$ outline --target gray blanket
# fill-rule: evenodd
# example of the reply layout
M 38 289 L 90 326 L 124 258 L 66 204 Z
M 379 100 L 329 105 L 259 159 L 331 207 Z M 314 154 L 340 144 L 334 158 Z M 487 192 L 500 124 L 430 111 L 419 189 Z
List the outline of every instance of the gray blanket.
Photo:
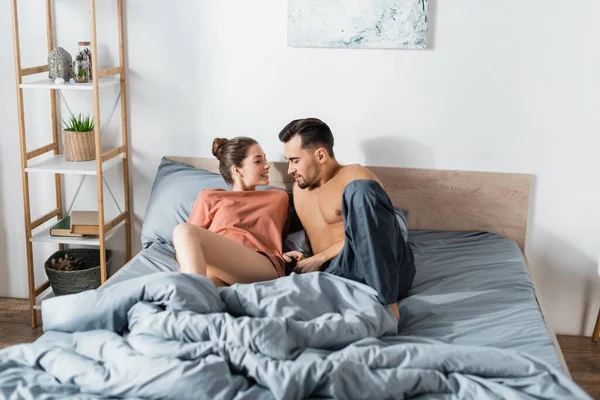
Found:
M 15 346 L 0 351 L 0 397 L 14 399 L 87 398 L 262 399 L 341 398 L 496 399 L 501 398 L 590 399 L 583 391 L 559 371 L 527 355 L 500 349 L 443 344 L 429 339 L 397 335 L 397 325 L 391 312 L 379 303 L 374 290 L 364 285 L 324 273 L 293 275 L 275 281 L 217 289 L 206 278 L 165 271 L 102 289 L 46 300 L 43 305 L 44 335 L 34 343 Z

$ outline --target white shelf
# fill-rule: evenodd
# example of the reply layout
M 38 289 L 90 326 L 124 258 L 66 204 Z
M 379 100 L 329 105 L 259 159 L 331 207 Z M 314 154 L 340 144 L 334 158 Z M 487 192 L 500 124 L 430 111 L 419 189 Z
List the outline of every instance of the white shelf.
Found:
M 51 236 L 49 232 L 50 230 L 50 226 L 33 235 L 30 239 L 31 242 L 69 244 L 95 246 L 100 246 L 99 236 L 70 237 L 68 236 Z M 125 221 L 122 221 L 112 229 L 105 234 L 105 241 L 107 241 L 114 236 L 121 227 L 125 225 Z
M 71 162 L 66 160 L 64 155 L 59 155 L 35 162 L 30 162 L 28 167 L 24 170 L 27 172 L 40 172 L 65 174 L 82 175 L 96 175 L 96 160 L 79 162 Z M 102 168 L 103 172 L 121 163 L 124 155 L 120 154 L 103 163 Z
M 87 83 L 76 83 L 71 81 L 60 84 L 55 83 L 51 78 L 43 79 L 20 84 L 21 89 L 43 89 L 74 90 L 93 91 L 93 85 L 91 81 Z M 99 88 L 102 88 L 120 84 L 120 78 L 112 76 L 108 77 L 102 78 L 99 81 Z

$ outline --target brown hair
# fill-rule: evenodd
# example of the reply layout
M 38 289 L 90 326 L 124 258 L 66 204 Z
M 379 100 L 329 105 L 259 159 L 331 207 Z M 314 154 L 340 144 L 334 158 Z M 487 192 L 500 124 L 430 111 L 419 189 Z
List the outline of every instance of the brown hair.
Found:
M 284 127 L 279 134 L 279 138 L 281 142 L 286 143 L 291 140 L 294 136 L 298 135 L 301 137 L 302 149 L 315 149 L 319 147 L 325 148 L 329 154 L 329 156 L 333 158 L 335 157 L 333 149 L 334 143 L 334 139 L 331 131 L 328 125 L 319 119 L 315 118 L 307 118 L 294 120 Z
M 247 157 L 249 149 L 252 146 L 258 144 L 257 140 L 247 137 L 237 137 L 232 139 L 220 138 L 215 138 L 212 147 L 212 154 L 220 161 L 219 170 L 224 179 L 229 185 L 233 184 L 231 169 L 232 166 L 241 167 L 245 158 Z

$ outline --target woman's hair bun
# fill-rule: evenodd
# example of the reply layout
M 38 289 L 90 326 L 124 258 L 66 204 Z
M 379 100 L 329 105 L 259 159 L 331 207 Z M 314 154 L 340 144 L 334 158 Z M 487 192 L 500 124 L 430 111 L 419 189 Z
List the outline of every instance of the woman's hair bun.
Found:
M 216 158 L 220 160 L 225 146 L 229 141 L 229 139 L 223 138 L 215 138 L 212 145 L 212 153 Z

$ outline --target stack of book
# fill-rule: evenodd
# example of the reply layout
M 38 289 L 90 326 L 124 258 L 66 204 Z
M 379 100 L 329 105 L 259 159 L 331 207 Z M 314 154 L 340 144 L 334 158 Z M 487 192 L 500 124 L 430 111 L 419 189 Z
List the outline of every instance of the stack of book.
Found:
M 99 235 L 98 215 L 98 211 L 72 211 L 71 215 L 64 218 L 51 227 L 50 232 L 50 236 L 62 236 L 81 237 L 90 235 L 95 236 Z

